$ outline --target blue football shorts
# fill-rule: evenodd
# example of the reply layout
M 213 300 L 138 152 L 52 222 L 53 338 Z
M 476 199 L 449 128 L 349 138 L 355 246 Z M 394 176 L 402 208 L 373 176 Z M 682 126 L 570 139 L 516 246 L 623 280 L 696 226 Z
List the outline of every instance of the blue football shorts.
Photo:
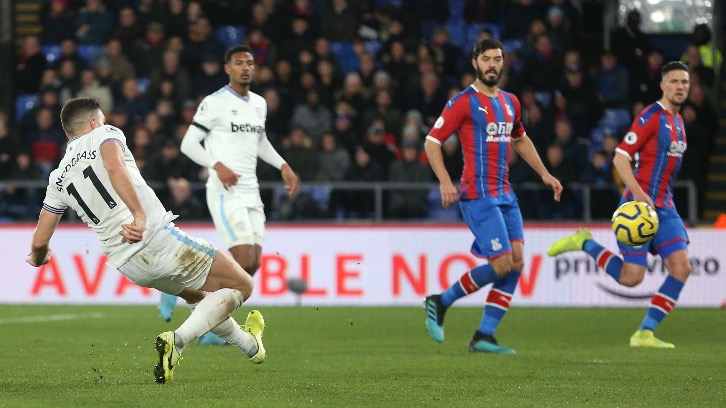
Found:
M 641 246 L 635 247 L 626 245 L 618 242 L 618 246 L 623 258 L 624 262 L 632 263 L 645 266 L 648 252 L 654 255 L 658 255 L 664 260 L 674 252 L 687 249 L 689 241 L 685 226 L 680 216 L 674 207 L 667 208 L 655 208 L 659 219 L 659 226 L 658 230 L 651 241 Z
M 487 197 L 469 200 L 461 200 L 460 205 L 462 215 L 473 234 L 475 239 L 471 247 L 471 253 L 478 257 L 494 258 L 511 252 L 511 241 L 523 241 L 523 220 L 516 195 L 512 193 L 498 197 Z

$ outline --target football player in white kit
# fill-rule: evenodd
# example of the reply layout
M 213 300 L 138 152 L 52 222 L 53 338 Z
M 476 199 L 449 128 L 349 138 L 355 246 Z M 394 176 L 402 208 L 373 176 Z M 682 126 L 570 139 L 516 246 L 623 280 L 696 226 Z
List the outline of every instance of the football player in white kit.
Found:
M 288 194 L 295 194 L 299 187 L 298 177 L 270 143 L 265 132 L 267 109 L 266 100 L 249 89 L 256 70 L 253 52 L 248 46 L 236 45 L 225 52 L 225 71 L 229 76 L 229 84 L 204 99 L 199 106 L 191 124 L 181 144 L 181 151 L 198 164 L 209 169 L 209 177 L 206 184 L 207 204 L 214 223 L 225 245 L 239 265 L 252 275 L 258 270 L 265 234 L 265 218 L 256 171 L 258 157 L 281 171 L 285 189 Z M 166 320 L 170 319 L 176 299 L 163 294 L 159 307 L 162 317 Z M 189 303 L 197 300 L 187 291 L 178 294 Z
M 188 290 L 198 299 L 189 318 L 177 330 L 161 333 L 156 339 L 155 346 L 160 359 L 154 370 L 155 380 L 160 383 L 168 383 L 185 347 L 204 333 L 211 330 L 244 352 L 254 364 L 263 362 L 267 356 L 261 339 L 265 321 L 257 310 L 250 312 L 243 330 L 230 315 L 251 295 L 254 286 L 251 276 L 224 251 L 219 251 L 211 242 L 190 236 L 177 228 L 172 221 L 177 217 L 166 211 L 154 192 L 143 179 L 128 148 L 125 135 L 118 128 L 104 124 L 105 119 L 98 102 L 92 98 L 75 98 L 67 101 L 61 112 L 61 122 L 69 140 L 59 167 L 50 174 L 49 182 L 27 260 L 29 264 L 36 267 L 46 264 L 51 258 L 49 243 L 64 211 L 70 206 L 97 235 L 108 258 L 107 264 L 115 268 L 136 284 L 173 294 Z

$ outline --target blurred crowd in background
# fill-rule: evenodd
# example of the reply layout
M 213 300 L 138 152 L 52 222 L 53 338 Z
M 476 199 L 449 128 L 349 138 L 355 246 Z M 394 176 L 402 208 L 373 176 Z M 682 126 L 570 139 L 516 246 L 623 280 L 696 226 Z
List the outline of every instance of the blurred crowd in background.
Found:
M 637 112 L 660 97 L 660 68 L 668 59 L 682 59 L 691 69 L 690 99 L 682 110 L 689 142 L 680 178 L 693 180 L 705 192 L 706 171 L 718 123 L 712 92 L 723 57 L 710 51 L 711 32 L 706 24 L 694 27 L 687 49 L 657 49 L 640 30 L 640 14 L 631 10 L 625 25 L 610 33 L 610 48 L 585 61 L 583 54 L 601 46 L 583 43 L 584 18 L 569 0 L 387 0 L 194 1 L 176 0 L 51 0 L 41 9 L 43 33 L 25 38 L 17 52 L 15 118 L 6 105 L 0 112 L 0 180 L 45 180 L 65 151 L 66 139 L 59 120 L 60 108 L 69 97 L 92 96 L 99 100 L 109 123 L 122 129 L 145 179 L 153 183 L 167 208 L 188 220 L 208 220 L 203 188 L 191 188 L 206 179 L 206 171 L 179 152 L 179 145 L 201 99 L 228 83 L 222 55 L 231 44 L 244 43 L 254 49 L 257 68 L 252 90 L 265 98 L 268 105 L 266 134 L 304 183 L 355 182 L 431 182 L 435 180 L 422 151 L 423 140 L 447 101 L 474 81 L 470 52 L 476 41 L 491 37 L 501 39 L 506 47 L 505 67 L 499 87 L 515 93 L 521 101 L 523 123 L 550 172 L 566 184 L 577 182 L 613 187 L 594 191 L 592 217 L 610 217 L 619 192 L 612 162 L 613 152 Z M 374 203 L 371 191 L 334 190 L 321 197 L 282 201 L 277 218 L 370 217 Z M 560 205 L 529 191 L 519 194 L 525 219 L 577 219 L 581 212 L 580 198 L 568 188 Z M 37 217 L 44 191 L 7 186 L 0 194 L 0 217 L 9 220 L 29 220 Z M 425 219 L 432 206 L 426 192 L 396 191 L 386 195 L 385 216 L 392 219 Z M 455 136 L 443 144 L 451 179 L 459 178 L 462 170 L 461 151 Z M 512 154 L 510 180 L 515 184 L 538 180 L 526 164 Z M 279 180 L 279 172 L 262 163 L 257 172 L 262 182 Z

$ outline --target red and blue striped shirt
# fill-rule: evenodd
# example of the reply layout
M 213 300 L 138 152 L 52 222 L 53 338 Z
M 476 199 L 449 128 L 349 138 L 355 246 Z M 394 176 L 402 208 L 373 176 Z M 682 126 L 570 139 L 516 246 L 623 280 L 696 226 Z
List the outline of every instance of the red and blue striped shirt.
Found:
M 460 199 L 465 200 L 486 197 L 496 197 L 513 193 L 508 177 L 509 170 L 508 161 L 512 140 L 516 140 L 524 136 L 526 132 L 521 121 L 521 106 L 517 96 L 499 89 L 497 97 L 489 97 L 478 91 L 473 85 L 452 98 L 447 104 L 426 139 L 441 144 L 453 134 L 458 133 L 463 154 L 464 165 L 460 185 Z
M 656 207 L 674 207 L 673 198 L 673 183 L 681 166 L 684 153 L 687 147 L 685 128 L 683 120 L 680 114 L 674 116 L 658 102 L 646 107 L 634 120 L 629 131 L 619 145 L 616 151 L 636 161 L 636 166 L 634 172 L 635 178 L 640 186 L 653 200 Z M 626 188 L 622 197 L 627 201 L 633 201 L 633 194 L 631 190 Z

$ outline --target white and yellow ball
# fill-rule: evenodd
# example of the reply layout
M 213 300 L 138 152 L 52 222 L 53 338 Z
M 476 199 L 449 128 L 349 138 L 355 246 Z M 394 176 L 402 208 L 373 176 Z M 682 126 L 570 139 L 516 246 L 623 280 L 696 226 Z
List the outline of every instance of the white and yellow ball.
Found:
M 659 226 L 659 220 L 656 211 L 649 204 L 637 201 L 631 201 L 623 204 L 615 211 L 612 217 L 612 228 L 615 233 L 617 240 L 624 244 L 631 246 L 639 246 L 648 242 L 653 238 L 657 231 Z

